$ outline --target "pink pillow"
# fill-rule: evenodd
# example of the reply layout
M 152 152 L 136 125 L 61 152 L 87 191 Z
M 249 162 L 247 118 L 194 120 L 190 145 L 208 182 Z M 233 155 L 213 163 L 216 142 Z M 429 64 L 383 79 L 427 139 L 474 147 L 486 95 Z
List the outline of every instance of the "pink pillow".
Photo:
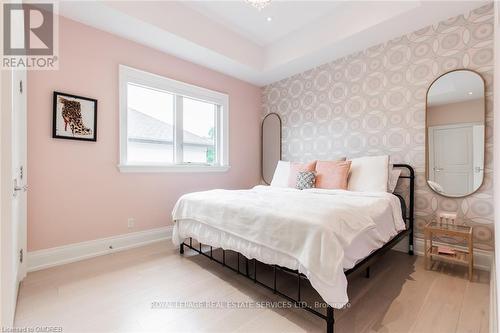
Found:
M 346 190 L 348 185 L 348 177 L 351 164 L 351 161 L 317 161 L 316 166 L 316 188 L 331 189 L 341 189 Z
M 308 171 L 314 172 L 316 167 L 316 161 L 312 161 L 314 162 L 305 163 L 305 164 L 295 162 L 291 162 L 290 165 L 290 170 L 288 183 L 289 187 L 291 187 L 296 188 L 297 176 L 299 172 Z

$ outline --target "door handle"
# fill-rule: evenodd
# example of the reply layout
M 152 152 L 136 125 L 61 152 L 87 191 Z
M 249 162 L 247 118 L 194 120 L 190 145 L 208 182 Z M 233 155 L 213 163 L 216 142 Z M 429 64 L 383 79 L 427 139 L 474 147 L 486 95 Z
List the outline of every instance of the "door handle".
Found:
M 26 192 L 28 190 L 28 186 L 26 185 L 18 185 L 18 181 L 16 178 L 13 183 L 13 195 L 16 196 L 18 192 Z
M 22 186 L 14 186 L 14 191 L 21 191 L 26 192 L 28 188 L 28 186 L 26 185 Z
M 436 172 L 440 172 L 443 171 L 443 168 L 434 168 L 435 173 Z

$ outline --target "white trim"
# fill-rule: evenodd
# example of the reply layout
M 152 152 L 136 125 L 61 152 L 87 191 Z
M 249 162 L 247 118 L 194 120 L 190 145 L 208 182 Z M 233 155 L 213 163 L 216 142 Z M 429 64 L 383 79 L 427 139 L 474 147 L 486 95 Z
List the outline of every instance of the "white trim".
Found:
M 39 270 L 108 254 L 146 245 L 154 242 L 171 240 L 173 225 L 165 227 L 130 233 L 104 238 L 46 249 L 28 252 L 27 257 L 28 272 Z M 484 270 L 491 271 L 492 267 L 493 254 L 491 252 L 478 249 L 474 249 L 474 268 Z M 393 251 L 408 252 L 408 240 L 406 236 L 397 244 L 393 247 Z M 414 244 L 414 253 L 423 257 L 423 239 L 416 238 Z M 434 242 L 438 245 L 442 243 Z
M 117 166 L 120 172 L 129 173 L 166 173 L 170 172 L 181 173 L 200 173 L 223 172 L 227 172 L 230 168 L 230 166 L 193 165 L 133 165 L 129 164 L 127 165 L 119 165 Z
M 494 181 L 493 188 L 494 194 L 493 201 L 495 221 L 494 230 L 495 256 L 495 270 L 490 279 L 490 284 L 494 284 L 495 288 L 495 297 L 492 302 L 496 306 L 490 310 L 495 312 L 490 317 L 493 323 L 490 327 L 490 332 L 498 332 L 498 321 L 500 317 L 500 294 L 497 289 L 500 284 L 500 256 L 500 226 L 498 225 L 500 214 L 500 180 L 497 178 L 500 170 L 500 121 L 494 121 L 492 133 L 493 133 L 493 142 L 492 146 L 493 152 L 493 169 Z M 500 4 L 498 1 L 494 1 L 494 59 L 494 67 L 493 85 L 498 88 L 500 84 Z M 500 116 L 500 100 L 495 89 L 495 95 L 493 101 L 493 117 L 498 120 Z
M 119 170 L 125 172 L 156 172 L 160 169 L 164 172 L 181 172 L 186 171 L 190 172 L 221 171 L 227 171 L 229 163 L 229 96 L 223 93 L 211 90 L 168 78 L 159 75 L 136 69 L 123 65 L 119 65 L 119 137 L 120 147 Z M 188 165 L 183 165 L 181 160 L 182 152 L 182 142 L 179 144 L 182 139 L 182 114 L 177 114 L 182 111 L 182 100 L 176 99 L 174 111 L 175 123 L 176 121 L 174 142 L 176 147 L 174 153 L 174 160 L 177 164 L 173 167 L 165 167 L 159 168 L 158 166 L 149 164 L 139 165 L 132 165 L 128 169 L 127 146 L 128 139 L 127 134 L 128 123 L 127 118 L 128 113 L 127 106 L 127 85 L 129 82 L 169 92 L 177 96 L 184 96 L 209 102 L 219 106 L 216 118 L 218 120 L 216 128 L 217 134 L 216 150 L 217 158 L 217 164 L 210 168 L 206 167 L 200 168 L 192 168 Z M 180 104 L 181 110 L 176 109 Z
M 498 328 L 497 307 L 497 292 L 495 260 L 493 260 L 491 268 L 490 285 L 490 301 L 489 322 L 490 332 L 498 332 Z
M 15 81 L 14 70 L 10 69 L 0 71 L 0 79 L 1 83 L 0 98 L 0 177 L 1 181 L 0 194 L 0 237 L 0 268 L 1 272 L 0 277 L 0 326 L 5 327 L 9 327 L 13 326 L 16 305 L 18 285 L 17 280 L 18 257 L 16 225 L 13 218 L 13 152 L 13 110 L 15 102 Z
M 492 252 L 474 248 L 474 268 L 487 271 L 491 271 L 493 256 Z M 414 253 L 420 256 L 424 256 L 424 240 L 419 238 L 414 238 Z M 404 237 L 400 242 L 393 247 L 393 250 L 404 252 L 408 252 L 408 238 Z M 433 244 L 440 245 L 446 245 L 446 244 L 439 242 L 434 241 Z M 461 249 L 465 250 L 467 248 L 456 246 Z
M 428 145 L 426 148 L 428 152 L 427 154 L 428 160 L 428 170 L 427 175 L 428 179 L 426 179 L 427 181 L 427 185 L 429 180 L 435 182 L 435 174 L 434 170 L 435 166 L 435 149 L 430 149 L 435 146 L 434 139 L 435 131 L 434 127 L 430 126 L 427 130 L 428 136 L 428 141 L 427 145 Z
M 88 241 L 35 251 L 28 252 L 27 257 L 28 272 L 34 271 L 87 259 L 116 252 L 141 246 L 151 243 L 171 239 L 173 225 L 170 226 L 131 233 Z
M 227 104 L 228 99 L 228 95 L 223 93 L 201 87 L 165 77 L 159 75 L 120 64 L 119 69 L 122 78 L 130 79 L 132 82 L 161 90 L 167 91 L 171 93 L 190 97 L 206 101 L 210 101 L 222 105 Z
M 128 115 L 127 108 L 127 82 L 125 74 L 121 69 L 121 64 L 119 67 L 119 149 L 120 155 L 119 157 L 121 165 L 128 160 L 127 155 L 127 141 L 128 141 L 126 128 L 128 128 L 127 115 Z
M 183 157 L 183 153 L 184 147 L 183 148 L 184 134 L 182 129 L 183 127 L 183 120 L 184 116 L 183 114 L 184 106 L 183 99 L 181 95 L 175 95 L 174 120 L 174 160 L 173 158 L 174 163 L 178 163 L 182 162 Z
M 484 123 L 480 122 L 468 122 L 466 123 L 458 123 L 454 124 L 442 125 L 429 126 L 428 128 L 430 129 L 437 130 L 446 129 L 450 129 L 466 127 L 480 126 L 484 126 Z

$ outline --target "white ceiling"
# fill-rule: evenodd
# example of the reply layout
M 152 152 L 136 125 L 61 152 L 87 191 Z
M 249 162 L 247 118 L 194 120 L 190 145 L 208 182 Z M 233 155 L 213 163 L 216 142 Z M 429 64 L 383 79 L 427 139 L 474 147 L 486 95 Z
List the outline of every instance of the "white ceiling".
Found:
M 248 3 L 240 1 L 186 1 L 184 4 L 213 20 L 240 34 L 261 46 L 266 46 L 312 22 L 321 17 L 327 15 L 338 7 L 342 3 L 338 1 L 273 1 L 266 7 L 262 11 L 257 9 Z M 272 21 L 267 21 L 269 17 Z
M 260 12 L 245 1 L 59 1 L 59 13 L 69 18 L 100 29 L 260 86 L 271 83 L 341 57 L 405 34 L 484 5 L 487 1 L 274 1 Z M 271 17 L 272 21 L 268 22 L 266 17 Z
M 441 77 L 433 83 L 428 92 L 428 106 L 436 106 L 445 104 L 456 103 L 485 97 L 484 96 L 484 83 L 482 78 L 477 74 L 471 71 L 453 71 Z

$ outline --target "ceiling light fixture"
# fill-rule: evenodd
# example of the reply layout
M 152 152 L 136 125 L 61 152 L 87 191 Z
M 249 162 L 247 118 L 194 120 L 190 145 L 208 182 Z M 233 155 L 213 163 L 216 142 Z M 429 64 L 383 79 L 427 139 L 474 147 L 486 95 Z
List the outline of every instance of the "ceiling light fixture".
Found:
M 270 22 L 272 21 L 272 17 L 267 17 L 267 21 Z
M 470 95 L 474 94 L 472 92 L 468 92 L 469 96 Z
M 266 7 L 270 4 L 271 0 L 246 0 L 246 2 L 247 2 L 260 11 Z

